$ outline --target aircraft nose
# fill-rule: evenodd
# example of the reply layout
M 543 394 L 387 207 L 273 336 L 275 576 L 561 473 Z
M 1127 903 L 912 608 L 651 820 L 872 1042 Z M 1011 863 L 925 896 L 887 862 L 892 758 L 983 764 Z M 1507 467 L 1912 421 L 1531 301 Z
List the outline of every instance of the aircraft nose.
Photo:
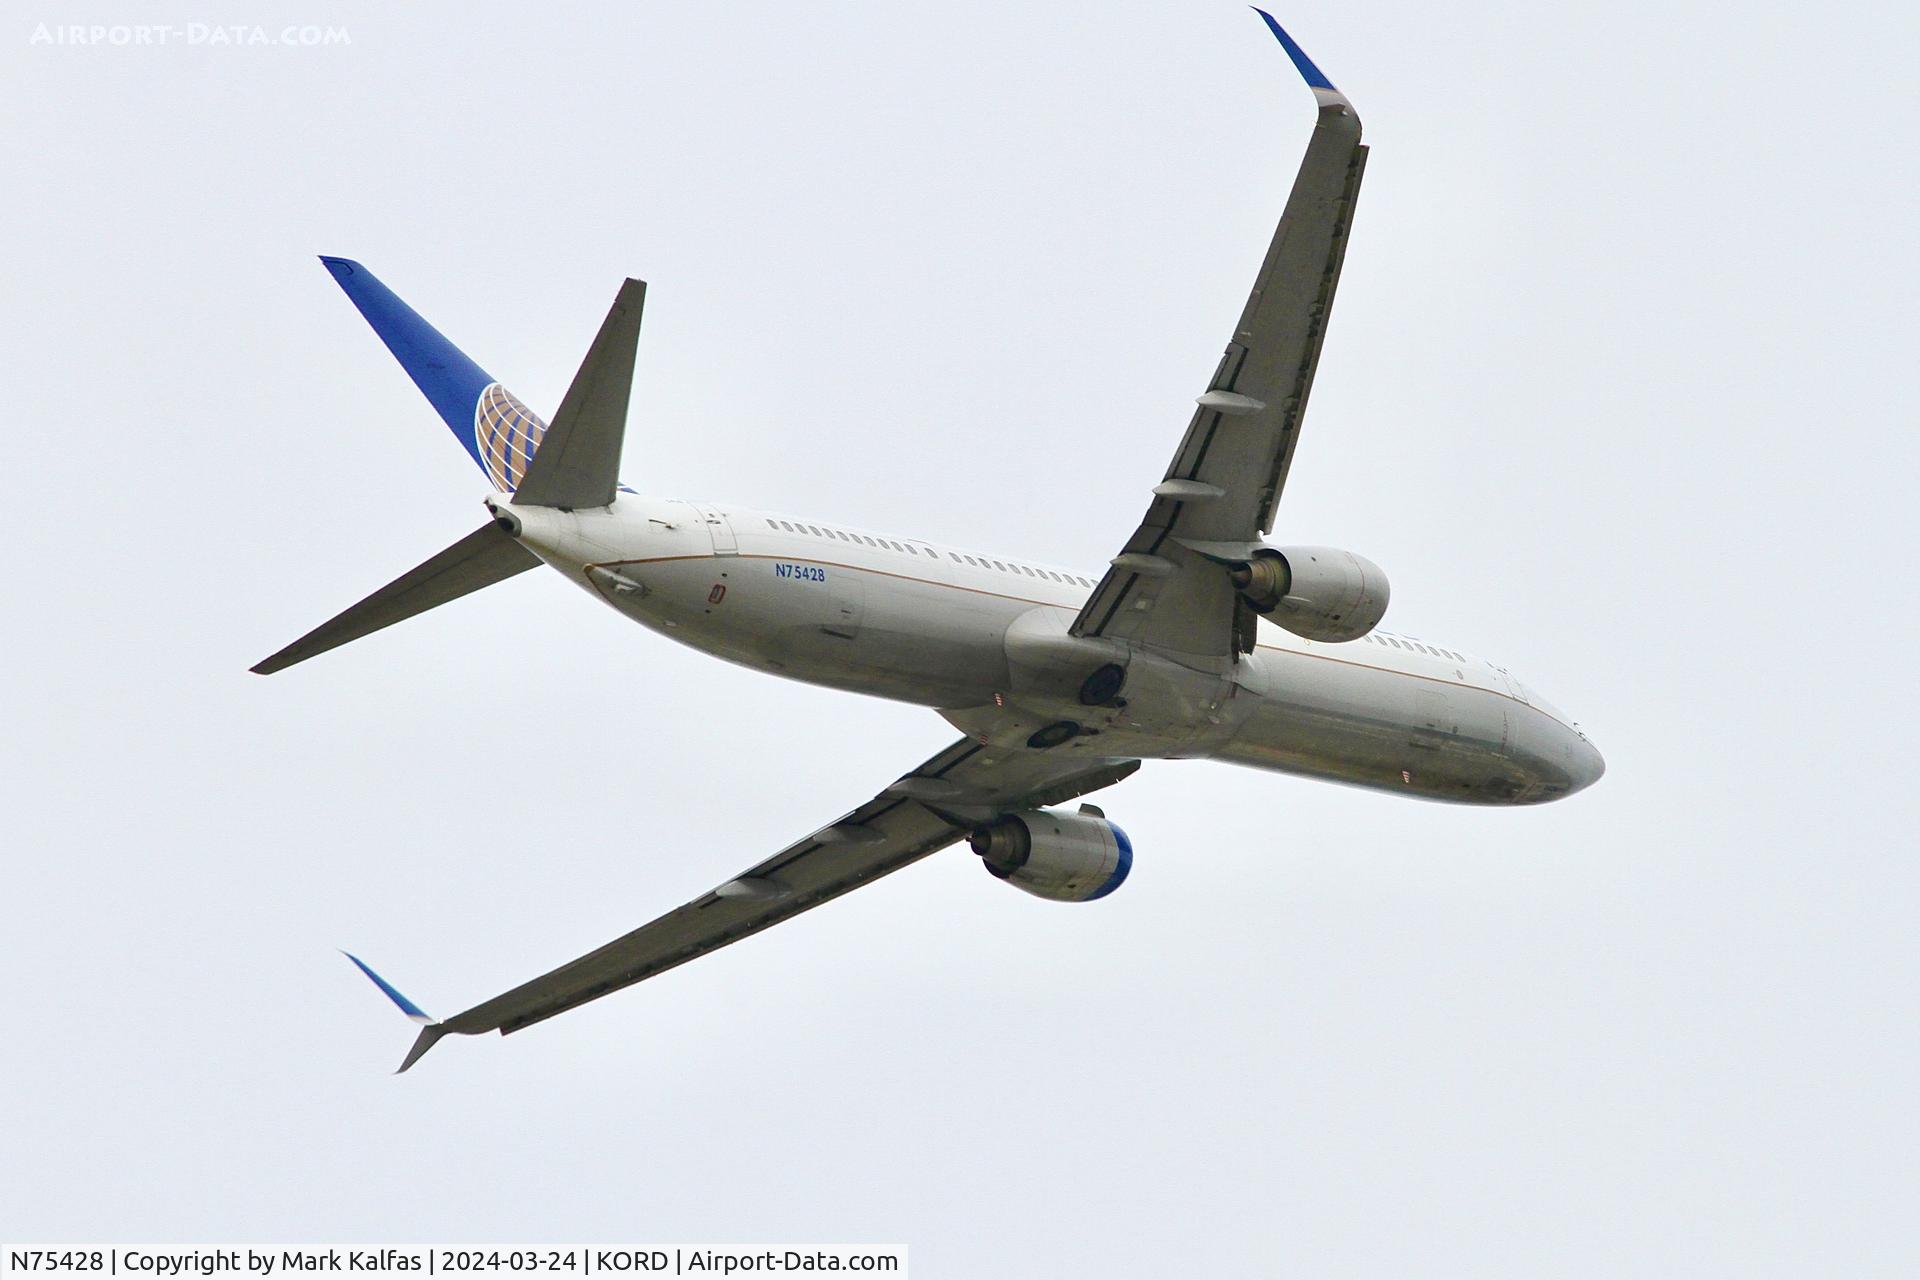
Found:
M 1591 787 L 1605 773 L 1605 761 L 1593 744 L 1569 721 L 1550 714 L 1536 705 L 1517 720 L 1511 759 L 1528 781 L 1521 803 L 1542 803 L 1565 797 Z
M 1605 760 L 1599 751 L 1584 735 L 1579 735 L 1570 753 L 1568 769 L 1570 780 L 1569 794 L 1583 790 L 1600 780 L 1606 770 Z

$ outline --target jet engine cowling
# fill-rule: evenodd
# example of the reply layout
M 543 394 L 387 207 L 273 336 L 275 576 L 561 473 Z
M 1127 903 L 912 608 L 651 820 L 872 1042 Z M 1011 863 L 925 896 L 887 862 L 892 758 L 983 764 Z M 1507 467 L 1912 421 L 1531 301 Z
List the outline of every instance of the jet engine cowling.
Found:
M 1387 577 L 1376 564 L 1348 550 L 1320 547 L 1261 548 L 1249 559 L 1228 566 L 1232 584 L 1253 608 L 1294 634 L 1313 641 L 1349 642 L 1367 635 L 1383 618 L 1389 603 L 1390 589 Z
M 1096 813 L 1070 814 L 1052 810 L 1033 810 L 1011 813 L 970 833 L 969 844 L 991 874 L 1034 896 L 1057 901 L 1082 902 L 1101 898 L 1120 886 L 1132 865 L 1132 842 L 1119 827 Z

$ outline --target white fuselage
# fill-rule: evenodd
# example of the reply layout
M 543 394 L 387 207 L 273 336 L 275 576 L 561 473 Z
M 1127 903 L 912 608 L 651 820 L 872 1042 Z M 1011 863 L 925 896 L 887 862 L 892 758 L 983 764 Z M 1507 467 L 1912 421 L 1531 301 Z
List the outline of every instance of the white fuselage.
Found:
M 1561 797 L 1597 781 L 1605 765 L 1580 730 L 1497 666 L 1446 648 L 1381 631 L 1349 644 L 1315 643 L 1263 625 L 1255 652 L 1237 662 L 1136 651 L 1122 642 L 1073 638 L 1067 629 L 1097 579 L 1055 567 L 738 508 L 623 494 L 610 507 L 572 512 L 488 502 L 542 559 L 637 622 L 712 655 L 791 679 L 933 707 L 966 733 L 996 745 L 1023 746 L 1043 726 L 1072 723 L 1075 735 L 1047 749 L 1089 758 L 1210 758 L 1429 798 L 1479 804 L 1533 803 Z M 1127 669 L 1123 696 L 1104 706 L 1085 706 L 1076 695 L 1087 674 L 1111 661 Z

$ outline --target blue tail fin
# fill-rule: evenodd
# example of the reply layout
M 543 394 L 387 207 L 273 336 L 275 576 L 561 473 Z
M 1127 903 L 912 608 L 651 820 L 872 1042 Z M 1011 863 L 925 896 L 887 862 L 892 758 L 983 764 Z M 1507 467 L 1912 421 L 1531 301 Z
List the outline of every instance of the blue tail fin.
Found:
M 323 256 L 320 260 L 498 490 L 514 492 L 545 433 L 546 424 L 407 305 L 363 266 L 348 259 Z

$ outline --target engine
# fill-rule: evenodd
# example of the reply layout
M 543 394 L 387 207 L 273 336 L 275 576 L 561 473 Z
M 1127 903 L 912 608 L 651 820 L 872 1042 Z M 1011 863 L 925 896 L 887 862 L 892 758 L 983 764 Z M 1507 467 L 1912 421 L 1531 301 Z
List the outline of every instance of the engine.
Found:
M 1078 815 L 1043 809 L 1010 814 L 972 832 L 969 843 L 991 874 L 1035 896 L 1058 901 L 1083 902 L 1103 897 L 1119 887 L 1131 870 L 1132 846 L 1126 834 L 1089 805 Z
M 1261 548 L 1252 558 L 1228 566 L 1233 585 L 1252 607 L 1297 636 L 1316 641 L 1343 642 L 1357 640 L 1377 626 L 1388 608 L 1390 589 L 1385 573 L 1371 561 L 1346 550 L 1318 547 Z

